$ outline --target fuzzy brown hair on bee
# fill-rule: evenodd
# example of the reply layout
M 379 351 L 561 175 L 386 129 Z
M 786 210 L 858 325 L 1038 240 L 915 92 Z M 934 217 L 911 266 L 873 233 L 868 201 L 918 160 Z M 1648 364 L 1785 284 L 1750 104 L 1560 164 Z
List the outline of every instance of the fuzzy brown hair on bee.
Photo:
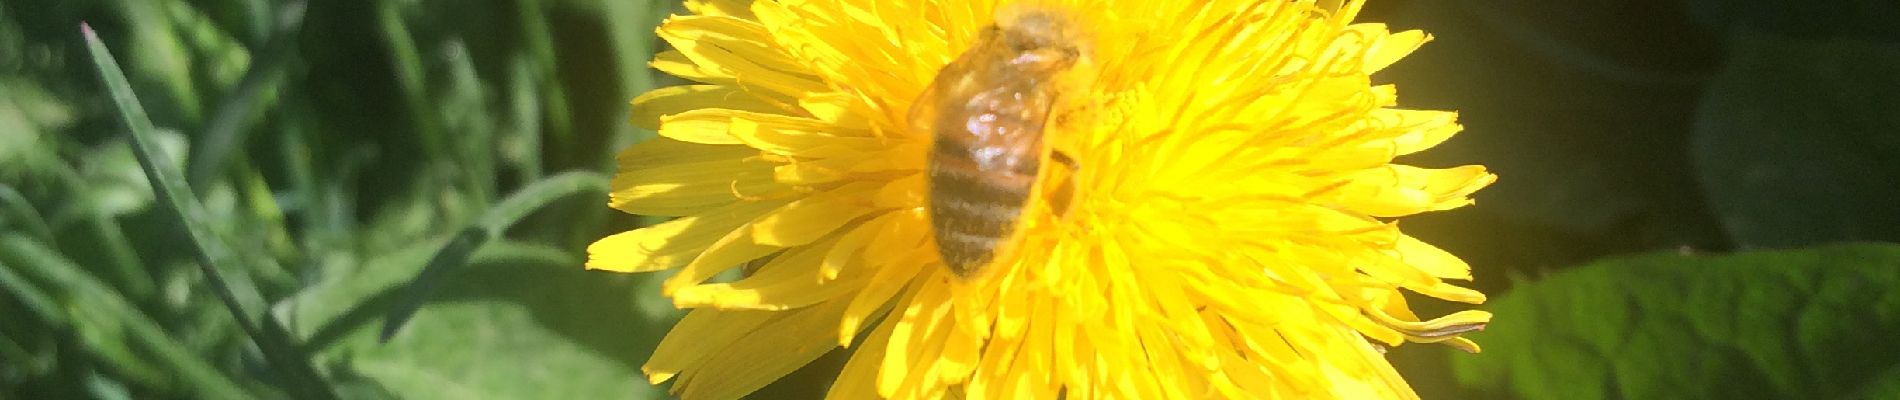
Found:
M 912 106 L 909 119 L 914 129 L 932 134 L 933 142 L 928 158 L 928 213 L 938 254 L 951 273 L 966 279 L 982 274 L 1015 232 L 1040 175 L 1045 154 L 1044 128 L 1063 91 L 1062 76 L 1083 61 L 1084 48 L 1073 19 L 1055 9 L 1013 8 L 1000 12 L 996 24 L 984 29 L 971 47 L 940 70 L 927 89 Z M 1068 160 L 1060 155 L 1051 155 L 1057 160 Z

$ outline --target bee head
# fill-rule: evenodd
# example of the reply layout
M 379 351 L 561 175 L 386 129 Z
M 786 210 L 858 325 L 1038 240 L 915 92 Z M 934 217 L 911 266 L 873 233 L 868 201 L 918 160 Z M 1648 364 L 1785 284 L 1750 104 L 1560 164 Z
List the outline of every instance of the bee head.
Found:
M 1015 54 L 1010 64 L 1030 71 L 1042 71 L 1066 68 L 1073 65 L 1080 56 L 1079 27 L 1062 11 L 1048 7 L 1018 4 L 999 9 L 993 33 Z

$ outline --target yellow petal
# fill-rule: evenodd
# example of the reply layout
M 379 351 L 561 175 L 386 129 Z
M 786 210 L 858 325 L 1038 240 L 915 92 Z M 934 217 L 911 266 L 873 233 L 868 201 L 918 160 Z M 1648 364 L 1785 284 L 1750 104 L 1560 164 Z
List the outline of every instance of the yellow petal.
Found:
M 849 132 L 835 128 L 828 130 L 814 130 L 804 127 L 785 124 L 766 124 L 750 119 L 733 119 L 729 128 L 729 133 L 745 144 L 766 152 L 787 156 L 818 158 L 846 156 L 861 156 L 885 148 L 879 139 L 868 137 L 851 137 Z
M 611 181 L 610 206 L 634 214 L 675 216 L 696 213 L 741 200 L 742 196 L 756 196 L 778 190 L 781 186 L 772 179 L 770 163 L 747 160 L 758 152 L 744 146 L 694 144 L 663 138 L 655 138 L 635 145 L 622 152 L 618 157 L 619 169 Z
M 859 182 L 825 192 L 812 195 L 789 204 L 762 217 L 752 225 L 755 242 L 766 245 L 785 247 L 803 245 L 829 234 L 847 223 L 876 210 L 868 204 L 868 197 L 877 189 L 877 185 L 869 182 Z
M 631 101 L 629 122 L 638 127 L 657 130 L 663 117 L 697 109 L 711 108 L 728 109 L 761 113 L 773 113 L 782 114 L 797 111 L 789 107 L 790 99 L 779 96 L 766 95 L 759 92 L 744 92 L 732 86 L 720 85 L 683 85 L 656 89 L 642 94 Z
M 662 270 L 686 263 L 696 258 L 718 239 L 737 231 L 745 224 L 787 201 L 759 201 L 738 202 L 694 216 L 681 218 L 648 227 L 611 235 L 595 242 L 588 247 L 589 258 L 585 266 L 589 269 L 599 269 L 620 272 L 642 272 Z
M 662 283 L 662 294 L 671 297 L 679 289 L 699 284 L 722 272 L 748 262 L 772 255 L 782 250 L 782 247 L 757 244 L 752 238 L 749 227 L 743 227 L 732 231 L 714 241 L 673 276 Z
M 674 292 L 673 299 L 676 306 L 681 308 L 712 307 L 732 309 L 784 310 L 807 306 L 823 301 L 848 302 L 850 292 L 860 289 L 865 274 L 846 275 L 843 279 L 820 282 L 809 279 L 813 271 L 840 239 L 834 237 L 811 245 L 794 248 L 768 262 L 756 272 L 736 282 L 703 284 L 684 288 Z
M 1411 341 L 1429 343 L 1449 340 L 1461 334 L 1483 329 L 1492 317 L 1490 313 L 1476 310 L 1465 310 L 1427 321 L 1411 321 L 1399 320 L 1376 310 L 1367 313 L 1380 323 L 1392 327 L 1406 334 Z
M 696 53 L 687 49 L 702 46 L 710 47 L 733 55 L 772 71 L 795 74 L 804 69 L 800 62 L 777 46 L 767 29 L 756 21 L 727 16 L 709 15 L 682 15 L 669 18 L 658 29 L 659 36 L 683 51 L 691 58 Z M 730 66 L 732 65 L 712 61 L 710 65 Z M 742 72 L 739 76 L 750 76 Z M 699 60 L 703 63 L 713 60 Z M 688 43 L 683 47 L 680 42 Z
M 1399 240 L 1394 250 L 1398 253 L 1398 257 L 1404 262 L 1422 270 L 1433 276 L 1440 278 L 1468 280 L 1472 279 L 1470 266 L 1459 258 L 1437 247 L 1407 235 L 1402 235 Z
M 897 320 L 888 318 L 880 324 L 866 337 L 864 342 L 846 363 L 838 377 L 827 392 L 826 399 L 868 399 L 877 397 L 876 379 L 884 358 L 886 349 Z
M 809 186 L 837 182 L 848 178 L 848 170 L 860 161 L 852 158 L 833 158 L 818 160 L 793 160 L 773 168 L 773 179 L 782 184 L 798 186 Z
M 744 0 L 686 0 L 683 5 L 694 14 L 706 15 L 729 16 L 752 20 L 756 20 L 749 8 L 752 2 Z
M 893 339 L 890 343 L 877 382 L 878 392 L 887 398 L 897 395 L 899 387 L 921 388 L 928 368 L 935 364 L 928 361 L 937 359 L 943 348 L 942 338 L 952 330 L 943 323 L 951 313 L 947 297 L 948 285 L 926 285 L 919 286 L 917 295 L 902 306 L 901 313 L 887 317 L 899 319 L 892 333 Z
M 690 59 L 683 53 L 677 50 L 666 50 L 656 54 L 650 66 L 664 73 L 695 82 L 716 84 L 737 87 L 736 80 L 731 75 L 712 68 L 700 66 Z
M 1406 155 L 1434 147 L 1456 134 L 1463 128 L 1456 123 L 1458 115 L 1453 112 L 1430 110 L 1389 109 L 1377 109 L 1370 113 L 1361 129 L 1369 129 L 1392 133 L 1375 135 L 1384 142 L 1376 144 L 1389 147 L 1394 155 Z
M 851 300 L 845 315 L 839 323 L 836 338 L 841 345 L 849 346 L 856 337 L 865 322 L 883 313 L 900 293 L 911 286 L 911 280 L 915 275 L 915 271 L 907 271 L 903 268 L 879 268 L 864 286 L 864 290 L 859 291 Z
M 1495 176 L 1488 173 L 1480 166 L 1469 166 L 1441 169 L 1428 169 L 1395 164 L 1358 172 L 1343 178 L 1345 184 L 1329 193 L 1326 199 L 1339 205 L 1377 217 L 1394 217 L 1455 208 L 1471 203 L 1468 195 L 1496 180 Z
M 727 17 L 675 17 L 662 24 L 658 34 L 689 60 L 700 67 L 698 71 L 717 77 L 731 79 L 731 83 L 743 88 L 758 88 L 793 97 L 801 97 L 808 93 L 829 92 L 830 88 L 814 76 L 803 73 L 797 63 L 786 54 L 774 47 L 768 47 L 770 40 L 744 40 L 747 35 L 759 35 L 763 28 L 753 22 Z M 756 30 L 742 27 L 752 25 Z M 731 30 L 718 30 L 723 27 Z
M 883 186 L 877 194 L 874 202 L 875 206 L 882 208 L 904 208 L 921 207 L 924 203 L 927 189 L 924 175 L 920 173 L 905 175 L 893 180 Z
M 916 228 L 924 221 L 913 212 L 890 213 L 896 220 L 885 225 L 884 230 L 873 237 L 860 256 L 862 266 L 876 271 L 863 290 L 854 297 L 839 325 L 838 339 L 847 346 L 854 338 L 865 321 L 878 314 L 879 310 L 890 304 L 892 299 L 912 284 L 916 276 L 925 268 L 934 268 L 936 255 L 927 252 L 921 230 Z
M 1409 55 L 1431 40 L 1430 36 L 1421 31 L 1413 30 L 1396 33 L 1389 33 L 1383 24 L 1357 24 L 1352 26 L 1352 30 L 1367 35 L 1371 40 L 1366 50 L 1364 67 L 1366 72 L 1370 73 L 1383 70 L 1392 64 Z
M 822 282 L 835 279 L 849 266 L 862 271 L 858 273 L 868 273 L 869 267 L 858 261 L 858 255 L 874 235 L 887 229 L 887 225 L 896 219 L 898 213 L 884 213 L 863 224 L 850 228 L 828 252 L 820 264 L 818 281 Z
M 1483 302 L 1485 297 L 1482 293 L 1447 283 L 1436 277 L 1392 255 L 1380 254 L 1358 258 L 1358 269 L 1370 277 L 1385 283 L 1406 288 L 1431 297 L 1474 304 Z
M 707 355 L 700 365 L 684 370 L 671 391 L 684 399 L 709 400 L 738 399 L 757 390 L 814 360 L 837 347 L 837 343 L 830 340 L 825 333 L 832 329 L 844 307 L 842 302 L 827 302 L 810 307 L 777 312 L 778 317 L 759 326 L 721 350 Z
M 879 112 L 866 106 L 867 99 L 861 96 L 835 92 L 833 93 L 816 93 L 799 99 L 798 103 L 807 113 L 819 120 L 827 122 L 841 128 L 856 130 L 870 129 L 868 122 L 863 116 L 874 115 Z
M 779 114 L 754 112 L 730 109 L 696 109 L 662 117 L 658 133 L 663 136 L 686 142 L 709 144 L 745 144 L 744 140 L 733 134 L 733 123 L 742 120 L 747 124 L 762 125 L 769 125 L 776 129 L 805 130 L 822 130 L 827 128 L 822 122 L 806 118 Z
M 652 355 L 642 368 L 652 384 L 658 384 L 670 379 L 680 372 L 697 366 L 706 358 L 778 315 L 770 312 L 758 311 L 732 311 L 713 309 L 698 309 L 690 312 L 676 324 L 660 342 Z

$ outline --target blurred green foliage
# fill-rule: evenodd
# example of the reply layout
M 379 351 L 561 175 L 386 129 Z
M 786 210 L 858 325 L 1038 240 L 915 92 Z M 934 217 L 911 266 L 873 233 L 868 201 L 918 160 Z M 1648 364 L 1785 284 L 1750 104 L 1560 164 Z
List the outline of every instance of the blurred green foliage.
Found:
M 186 0 L 93 1 L 9 0 L 0 5 L 0 270 L 0 398 L 655 398 L 662 392 L 641 380 L 637 367 L 678 313 L 659 298 L 650 277 L 581 272 L 581 249 L 594 238 L 644 222 L 601 206 L 614 151 L 649 134 L 625 124 L 625 100 L 655 85 L 646 61 L 654 51 L 653 27 L 677 2 L 621 1 L 344 1 Z M 385 315 L 398 307 L 422 308 L 384 344 L 378 336 Z M 97 30 L 103 52 L 89 55 L 80 24 Z
M 1467 133 L 1412 160 L 1426 165 L 1485 164 L 1502 176 L 1499 183 L 1476 195 L 1477 207 L 1407 219 L 1408 230 L 1469 260 L 1496 316 L 1489 331 L 1474 335 L 1486 352 L 1468 356 L 1405 346 L 1391 356 L 1426 398 L 1890 398 L 1900 383 L 1900 349 L 1886 343 L 1900 317 L 1892 300 L 1898 284 L 1889 274 L 1900 267 L 1892 247 L 1834 247 L 1830 243 L 1900 240 L 1900 85 L 1900 3 L 1877 0 L 1735 0 L 1515 2 L 1409 0 L 1372 6 L 1369 17 L 1406 29 L 1426 29 L 1437 39 L 1382 77 L 1400 85 L 1402 106 L 1460 110 Z M 1718 329 L 1690 321 L 1728 321 L 1762 327 Z M 1680 256 L 1674 253 L 1715 254 L 1740 251 L 1735 256 Z M 1812 251 L 1756 251 L 1813 247 Z
M 607 210 L 600 194 L 615 151 L 650 134 L 625 124 L 627 99 L 662 82 L 644 65 L 658 46 L 652 29 L 677 2 L 638 0 L 0 0 L 0 398 L 660 398 L 637 369 L 679 313 L 657 295 L 657 276 L 587 273 L 578 268 L 587 242 L 649 221 Z M 1900 393 L 1900 355 L 1892 343 L 1900 247 L 1846 242 L 1900 239 L 1900 3 L 1882 0 L 1730 0 L 1531 2 L 1372 0 L 1361 19 L 1432 32 L 1437 40 L 1375 79 L 1398 84 L 1406 107 L 1460 110 L 1466 134 L 1406 161 L 1429 166 L 1484 163 L 1503 177 L 1473 208 L 1406 219 L 1405 229 L 1470 260 L 1498 318 L 1478 339 L 1487 352 L 1465 356 L 1437 346 L 1399 346 L 1390 356 L 1426 398 L 1892 398 Z M 821 393 L 844 353 L 837 351 L 755 397 L 808 398 Z M 95 65 L 79 26 L 93 27 L 116 63 Z M 385 343 L 379 336 L 391 312 L 415 312 Z M 1430 316 L 1461 306 L 1415 302 Z M 119 68 L 128 86 L 106 85 Z

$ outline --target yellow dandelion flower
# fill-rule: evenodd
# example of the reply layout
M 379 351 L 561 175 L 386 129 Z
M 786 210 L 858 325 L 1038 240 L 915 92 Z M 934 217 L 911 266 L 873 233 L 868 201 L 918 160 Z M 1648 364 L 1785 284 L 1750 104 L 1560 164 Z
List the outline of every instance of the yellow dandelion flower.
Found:
M 686 399 L 729 399 L 745 395 L 843 345 L 856 349 L 828 393 L 831 398 L 1416 398 L 1380 352 L 1403 342 L 1439 342 L 1476 352 L 1476 345 L 1456 335 L 1483 326 L 1490 314 L 1472 310 L 1423 321 L 1409 310 L 1401 290 L 1452 301 L 1481 303 L 1484 295 L 1446 282 L 1471 278 L 1460 259 L 1400 232 L 1392 218 L 1470 205 L 1469 195 L 1496 179 L 1480 166 L 1432 169 L 1395 164 L 1393 158 L 1433 147 L 1459 130 L 1453 112 L 1397 109 L 1393 86 L 1372 84 L 1368 77 L 1429 40 L 1421 31 L 1392 33 L 1380 24 L 1352 24 L 1360 1 L 1225 0 L 1183 3 L 1129 0 L 1058 0 L 1024 6 L 987 1 L 786 0 L 745 3 L 709 0 L 687 3 L 692 15 L 672 16 L 658 31 L 674 49 L 657 55 L 654 67 L 698 84 L 657 89 L 633 100 L 633 121 L 661 135 L 622 152 L 610 205 L 625 212 L 681 218 L 602 239 L 590 246 L 587 268 L 627 272 L 673 270 L 662 291 L 689 314 L 671 331 L 642 370 Z M 1072 62 L 1014 93 L 1052 94 L 1041 130 L 1041 163 L 1028 199 L 989 258 L 968 270 L 946 266 L 931 227 L 933 132 L 916 127 L 915 102 L 968 100 L 951 93 L 924 94 L 945 66 L 996 33 L 1001 16 L 1025 10 L 1058 17 L 1078 42 L 1064 50 Z M 745 265 L 747 273 L 735 282 L 710 282 L 715 275 Z

